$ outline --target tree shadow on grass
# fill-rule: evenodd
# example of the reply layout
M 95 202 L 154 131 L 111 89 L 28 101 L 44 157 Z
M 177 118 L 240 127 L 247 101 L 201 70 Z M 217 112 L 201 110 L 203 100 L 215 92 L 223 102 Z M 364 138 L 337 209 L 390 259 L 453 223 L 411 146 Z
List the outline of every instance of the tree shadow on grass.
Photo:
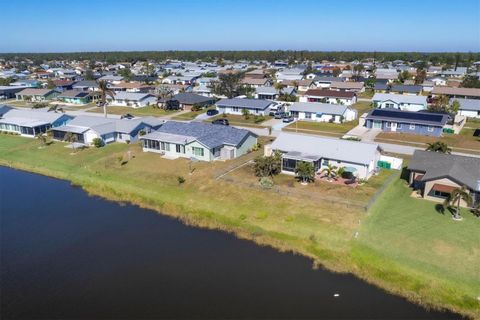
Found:
M 435 207 L 435 211 L 436 209 L 437 213 L 444 215 L 445 215 L 445 206 L 441 204 L 436 204 Z
M 408 183 L 409 183 L 410 175 L 410 173 L 408 169 L 406 168 L 408 167 L 403 167 L 401 172 L 400 179 L 401 179 L 407 182 Z

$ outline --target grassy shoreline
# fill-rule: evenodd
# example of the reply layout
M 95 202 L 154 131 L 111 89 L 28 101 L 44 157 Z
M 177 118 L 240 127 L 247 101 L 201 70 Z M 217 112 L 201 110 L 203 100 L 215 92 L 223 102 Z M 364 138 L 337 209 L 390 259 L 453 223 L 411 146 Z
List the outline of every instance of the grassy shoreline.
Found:
M 66 180 L 82 188 L 90 194 L 114 201 L 127 202 L 179 219 L 186 224 L 204 228 L 221 230 L 235 234 L 239 238 L 251 240 L 261 245 L 267 245 L 279 250 L 303 255 L 313 260 L 315 265 L 321 265 L 332 271 L 353 273 L 361 279 L 427 307 L 439 309 L 446 308 L 474 318 L 480 318 L 479 303 L 473 296 L 480 287 L 480 283 L 463 284 L 464 279 L 470 279 L 471 273 L 459 278 L 446 276 L 442 264 L 430 266 L 436 272 L 423 272 L 426 262 L 408 262 L 413 259 L 408 252 L 398 252 L 407 256 L 402 260 L 387 255 L 391 248 L 375 247 L 371 241 L 383 236 L 378 227 L 378 217 L 390 209 L 388 199 L 397 192 L 407 192 L 399 179 L 389 186 L 368 215 L 344 208 L 306 200 L 296 201 L 292 199 L 271 199 L 266 195 L 255 190 L 243 189 L 239 195 L 237 187 L 211 179 L 210 167 L 219 166 L 223 164 L 199 164 L 193 176 L 188 176 L 186 161 L 180 160 L 174 161 L 159 159 L 158 155 L 140 153 L 137 146 L 115 144 L 99 149 L 84 150 L 75 155 L 69 155 L 69 150 L 59 143 L 40 149 L 38 141 L 13 136 L 0 136 L 0 165 Z M 116 158 L 125 154 L 126 150 L 133 150 L 136 157 L 123 167 L 114 162 Z M 187 175 L 187 183 L 178 186 L 176 179 L 178 173 Z M 149 171 L 166 165 L 176 166 L 166 171 Z M 469 228 L 479 228 L 479 224 L 468 217 Z M 358 230 L 360 235 L 358 240 L 354 235 Z M 153 184 L 147 188 L 145 181 Z M 439 220 L 447 226 L 447 221 Z M 341 217 L 335 212 L 342 212 Z

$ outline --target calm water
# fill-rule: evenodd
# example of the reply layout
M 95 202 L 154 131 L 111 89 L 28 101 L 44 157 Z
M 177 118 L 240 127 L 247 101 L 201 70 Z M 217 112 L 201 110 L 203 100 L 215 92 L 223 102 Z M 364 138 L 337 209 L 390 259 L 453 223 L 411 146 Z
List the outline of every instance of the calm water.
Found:
M 281 253 L 223 233 L 188 227 L 179 222 L 131 205 L 124 206 L 87 195 L 79 188 L 71 187 L 67 182 L 0 167 L 1 295 L 1 319 L 37 318 L 173 318 L 192 317 L 215 318 L 436 318 L 454 318 L 451 314 L 429 312 L 398 297 L 390 295 L 351 276 L 334 274 L 323 270 L 312 270 L 310 261 L 302 257 Z

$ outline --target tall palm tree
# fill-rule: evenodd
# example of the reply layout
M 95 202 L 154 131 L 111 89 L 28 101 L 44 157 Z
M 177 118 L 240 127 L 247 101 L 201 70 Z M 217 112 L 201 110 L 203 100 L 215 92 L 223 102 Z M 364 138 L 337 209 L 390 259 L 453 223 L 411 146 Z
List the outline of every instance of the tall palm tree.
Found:
M 462 186 L 461 188 L 457 188 L 452 191 L 449 196 L 445 199 L 444 204 L 444 206 L 448 207 L 452 207 L 455 206 L 454 217 L 454 219 L 460 219 L 460 204 L 462 200 L 469 206 L 471 205 L 473 200 L 466 187 Z
M 67 132 L 64 137 L 64 140 L 72 144 L 73 151 L 75 152 L 76 150 L 75 144 L 78 140 L 78 139 L 77 135 L 70 132 Z
M 98 87 L 100 91 L 100 99 L 103 107 L 104 115 L 105 119 L 107 116 L 106 102 L 107 96 L 110 96 L 113 100 L 115 95 L 114 91 L 110 90 L 108 86 L 108 83 L 104 80 L 100 80 L 98 83 Z
M 330 181 L 335 178 L 336 178 L 338 174 L 337 167 L 329 164 L 326 168 L 322 169 L 322 173 L 325 173 L 326 176 L 328 181 Z
M 446 143 L 439 141 L 435 141 L 437 142 L 429 143 L 428 144 L 428 148 L 427 146 L 426 151 L 440 152 L 441 153 L 450 154 L 452 150 L 448 146 Z
M 169 88 L 166 86 L 161 86 L 157 88 L 157 97 L 158 101 L 160 101 L 164 102 L 168 99 L 172 97 L 173 97 L 173 91 Z

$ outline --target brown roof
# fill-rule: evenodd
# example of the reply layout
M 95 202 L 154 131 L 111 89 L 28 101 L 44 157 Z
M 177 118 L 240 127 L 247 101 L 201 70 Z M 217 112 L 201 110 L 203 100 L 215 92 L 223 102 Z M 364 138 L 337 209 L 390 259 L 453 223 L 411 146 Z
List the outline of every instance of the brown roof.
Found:
M 310 86 L 313 82 L 313 80 L 305 79 L 301 80 L 282 80 L 281 83 L 287 86 L 292 86 L 296 83 L 299 86 Z
M 454 87 L 436 86 L 435 88 L 434 86 L 432 93 L 435 94 L 455 95 L 466 96 L 471 96 L 480 97 L 480 89 L 476 88 L 458 88 Z
M 364 84 L 363 82 L 350 82 L 352 81 L 346 82 L 341 82 L 333 81 L 330 86 L 331 88 L 346 89 L 356 89 L 360 90 L 363 88 Z
M 339 91 L 320 89 L 310 89 L 304 94 L 307 96 L 327 97 L 342 98 L 352 98 L 357 95 L 353 92 L 343 91 Z
M 259 79 L 250 78 L 246 78 L 242 79 L 242 81 L 243 84 L 254 85 L 263 85 L 269 80 L 267 79 L 263 79 L 265 78 Z
M 261 74 L 245 74 L 245 79 L 261 79 L 265 78 L 265 75 Z
M 74 81 L 68 80 L 53 80 L 53 84 L 56 86 L 68 86 L 73 85 Z
M 151 86 L 136 82 L 121 82 L 117 84 L 111 86 L 111 88 L 122 88 L 131 89 L 140 88 L 144 88 L 153 87 Z

